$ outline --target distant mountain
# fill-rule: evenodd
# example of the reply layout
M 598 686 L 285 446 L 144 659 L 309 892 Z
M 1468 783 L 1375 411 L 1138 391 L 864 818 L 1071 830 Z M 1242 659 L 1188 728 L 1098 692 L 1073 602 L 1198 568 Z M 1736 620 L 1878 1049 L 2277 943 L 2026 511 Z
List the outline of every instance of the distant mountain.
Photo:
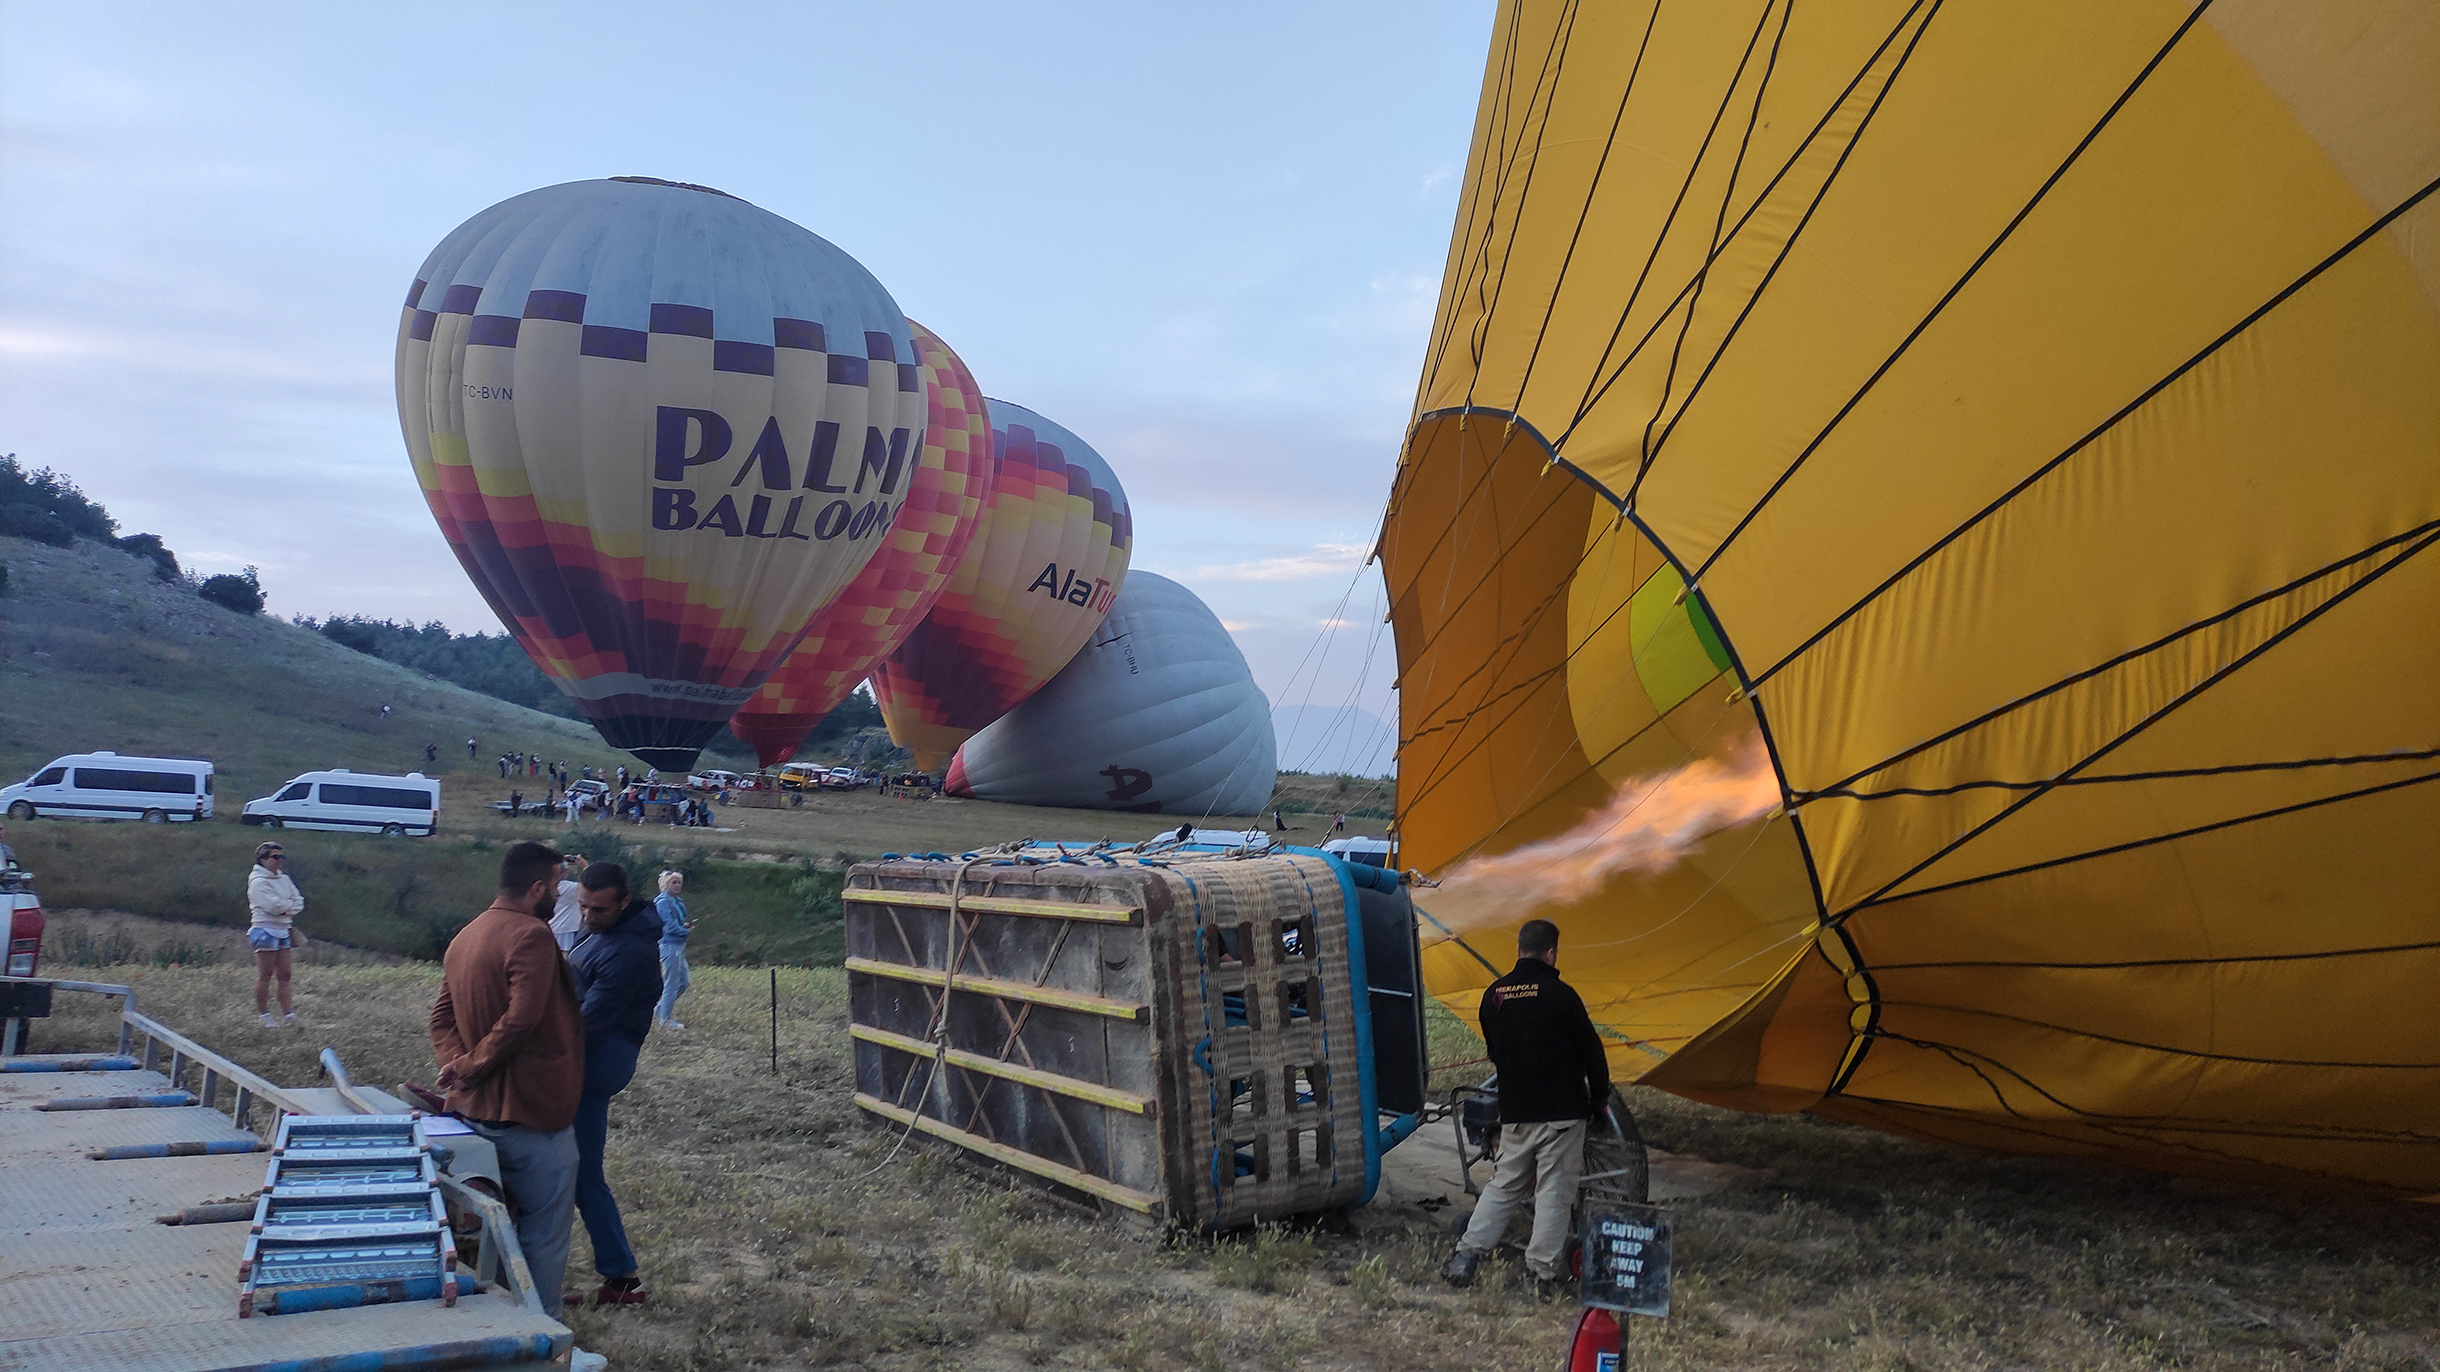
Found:
M 1272 712 L 1280 770 L 1314 773 L 1339 773 L 1367 777 L 1388 776 L 1394 768 L 1396 740 L 1394 727 L 1372 712 L 1358 707 L 1302 705 L 1275 707 Z

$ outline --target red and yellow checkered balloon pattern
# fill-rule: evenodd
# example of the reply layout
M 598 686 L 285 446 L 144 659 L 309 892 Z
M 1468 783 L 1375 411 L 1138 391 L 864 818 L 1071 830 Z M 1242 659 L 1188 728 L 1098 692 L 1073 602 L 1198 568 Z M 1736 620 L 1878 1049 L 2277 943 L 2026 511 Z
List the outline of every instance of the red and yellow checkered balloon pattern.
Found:
M 909 320 L 928 407 L 919 460 L 894 528 L 862 572 L 812 618 L 799 645 L 731 721 L 731 732 L 754 747 L 763 767 L 790 760 L 809 732 L 923 621 L 943 592 L 976 532 L 996 466 L 986 403 L 969 369 L 937 335 Z

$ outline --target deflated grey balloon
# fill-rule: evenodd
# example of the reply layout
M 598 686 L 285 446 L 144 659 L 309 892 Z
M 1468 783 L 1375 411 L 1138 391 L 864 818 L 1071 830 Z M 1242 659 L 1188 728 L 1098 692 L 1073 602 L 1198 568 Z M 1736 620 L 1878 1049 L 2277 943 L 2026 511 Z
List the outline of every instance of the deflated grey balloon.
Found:
M 1268 704 L 1237 646 L 1213 612 L 1185 587 L 1149 572 L 1131 572 L 1105 621 L 1064 669 L 1029 698 L 965 742 L 952 762 L 944 785 L 949 793 L 1022 804 L 1191 815 L 1252 815 L 1268 802 L 1276 783 L 1276 751 Z

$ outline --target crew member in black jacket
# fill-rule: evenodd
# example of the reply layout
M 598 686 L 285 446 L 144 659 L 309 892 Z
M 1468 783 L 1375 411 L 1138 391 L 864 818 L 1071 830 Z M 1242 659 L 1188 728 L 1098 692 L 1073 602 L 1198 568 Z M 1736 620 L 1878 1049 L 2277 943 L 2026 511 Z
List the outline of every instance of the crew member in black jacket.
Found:
M 1501 1146 L 1493 1180 L 1484 1190 L 1462 1239 L 1441 1273 L 1454 1286 L 1470 1285 L 1480 1260 L 1499 1244 L 1518 1208 L 1530 1204 L 1535 1218 L 1525 1256 L 1531 1276 L 1542 1285 L 1556 1284 L 1567 1277 L 1560 1265 L 1572 1221 L 1589 1121 L 1603 1113 L 1611 1091 L 1606 1054 L 1579 995 L 1560 979 L 1556 966 L 1559 932 L 1550 921 L 1535 919 L 1520 927 L 1516 968 L 1486 989 L 1480 1008 L 1480 1025 L 1497 1077 Z
M 631 897 L 625 868 L 615 863 L 593 863 L 583 870 L 578 898 L 585 934 L 566 956 L 578 988 L 586 1039 L 585 1082 L 574 1126 L 579 1153 L 576 1202 L 590 1236 L 597 1270 L 604 1279 L 594 1298 L 596 1305 L 642 1304 L 646 1297 L 620 1212 L 602 1170 L 610 1099 L 632 1079 L 662 988 L 658 943 L 662 925 L 651 904 Z M 565 1304 L 583 1305 L 581 1293 L 569 1293 Z

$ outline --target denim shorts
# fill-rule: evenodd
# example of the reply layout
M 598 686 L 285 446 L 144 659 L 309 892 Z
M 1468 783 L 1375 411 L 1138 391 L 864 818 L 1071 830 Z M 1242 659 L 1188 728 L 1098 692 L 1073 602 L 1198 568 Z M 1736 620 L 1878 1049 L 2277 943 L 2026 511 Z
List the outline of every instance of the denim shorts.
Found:
M 257 952 L 287 950 L 293 946 L 292 935 L 257 926 L 249 928 L 247 938 L 251 949 Z

